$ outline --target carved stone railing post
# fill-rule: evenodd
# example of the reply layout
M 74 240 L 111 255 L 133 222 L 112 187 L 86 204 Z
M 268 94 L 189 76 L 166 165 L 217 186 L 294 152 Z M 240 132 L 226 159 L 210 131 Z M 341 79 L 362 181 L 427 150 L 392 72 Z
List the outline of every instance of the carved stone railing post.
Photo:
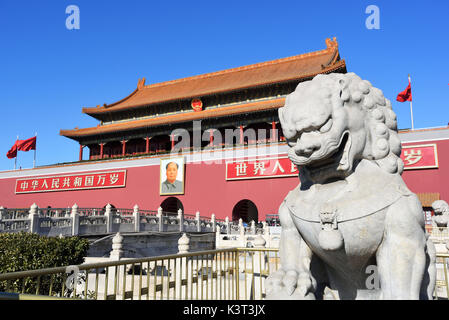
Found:
M 265 267 L 267 260 L 266 252 L 262 250 L 258 251 L 254 251 L 254 259 L 253 261 L 255 262 L 254 267 L 254 272 L 259 274 L 266 269 L 265 268 Z M 264 249 L 266 244 L 266 242 L 264 238 L 260 235 L 258 235 L 253 242 L 255 250 L 256 249 Z
M 216 223 L 215 214 L 212 213 L 211 217 L 212 231 L 212 232 L 216 232 Z
M 29 231 L 32 233 L 39 233 L 39 222 L 38 207 L 34 202 L 31 206 L 29 211 L 30 227 Z
M 228 235 L 231 234 L 231 228 L 229 220 L 229 218 L 230 217 L 226 216 L 225 221 L 226 228 L 226 232 Z
M 245 229 L 243 225 L 243 221 L 240 217 L 238 225 L 239 234 L 239 238 L 241 247 L 246 247 L 245 230 Z
M 4 219 L 3 218 L 4 211 L 4 207 L 2 206 L 0 206 L 0 220 Z
M 184 231 L 184 218 L 183 214 L 182 209 L 178 209 L 177 216 L 178 221 L 179 225 L 179 231 L 182 232 Z
M 109 203 L 106 206 L 105 214 L 104 214 L 106 218 L 106 231 L 107 233 L 111 233 L 112 232 L 113 220 L 112 209 L 111 211 L 112 207 Z
M 78 235 L 79 233 L 79 227 L 80 219 L 78 211 L 78 205 L 75 203 L 72 207 L 71 211 L 72 225 L 72 236 Z
M 136 232 L 140 232 L 140 217 L 139 208 L 137 204 L 136 204 L 133 209 L 134 227 L 134 231 Z
M 264 222 L 263 220 L 262 224 L 263 228 L 262 226 L 263 232 L 263 236 L 267 243 L 267 247 L 271 247 L 272 242 L 271 239 L 270 230 L 268 225 L 265 220 Z
M 262 224 L 263 228 L 263 232 L 264 234 L 268 234 L 270 233 L 268 223 L 267 225 L 266 221 L 263 221 Z
M 178 254 L 184 254 L 189 252 L 190 246 L 190 239 L 185 232 L 184 232 L 178 241 Z
M 187 299 L 184 293 L 183 297 L 182 283 L 182 279 L 187 279 L 187 257 L 180 257 L 176 259 L 176 282 L 175 287 L 177 299 Z M 190 239 L 184 232 L 178 241 L 178 254 L 184 254 L 189 252 L 190 246 Z
M 197 228 L 197 232 L 201 232 L 201 224 L 200 215 L 199 211 L 197 211 L 195 217 Z
M 251 234 L 255 235 L 256 233 L 256 229 L 255 222 L 253 219 L 250 224 Z
M 112 241 L 112 250 L 110 253 L 110 259 L 115 260 L 120 260 L 123 256 L 124 251 L 123 250 L 123 236 L 122 236 L 119 231 L 113 238 Z
M 215 232 L 216 238 L 215 249 L 217 249 L 221 247 L 221 241 L 222 243 L 221 236 L 221 232 L 220 228 L 217 228 Z
M 158 211 L 156 217 L 157 215 L 158 219 L 159 232 L 163 232 L 163 216 L 162 212 L 163 210 L 160 206 L 157 211 Z

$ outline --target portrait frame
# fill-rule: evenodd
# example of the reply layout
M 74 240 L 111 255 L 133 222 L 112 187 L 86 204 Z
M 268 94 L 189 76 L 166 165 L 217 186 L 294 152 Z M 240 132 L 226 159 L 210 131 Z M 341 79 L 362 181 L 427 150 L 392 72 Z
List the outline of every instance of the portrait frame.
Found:
M 185 192 L 185 157 L 170 157 L 166 158 L 160 158 L 160 170 L 159 189 L 159 193 L 161 196 L 170 195 L 183 195 Z M 172 192 L 165 190 L 164 184 L 167 180 L 167 165 L 172 162 L 177 163 L 177 174 L 176 178 L 175 185 L 179 189 Z

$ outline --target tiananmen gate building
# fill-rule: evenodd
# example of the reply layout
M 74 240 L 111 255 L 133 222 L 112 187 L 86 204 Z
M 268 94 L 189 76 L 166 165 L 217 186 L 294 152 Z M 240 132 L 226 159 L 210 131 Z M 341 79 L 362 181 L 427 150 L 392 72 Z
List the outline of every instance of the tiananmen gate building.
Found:
M 79 160 L 68 164 L 42 166 L 31 169 L 0 172 L 0 205 L 6 208 L 25 208 L 34 203 L 41 207 L 66 208 L 76 203 L 80 207 L 101 208 L 109 203 L 116 208 L 132 208 L 136 203 L 141 209 L 154 210 L 160 207 L 169 212 L 176 212 L 180 207 L 186 213 L 200 212 L 201 216 L 210 216 L 213 212 L 218 219 L 224 218 L 263 221 L 270 214 L 275 214 L 286 194 L 298 184 L 297 170 L 287 158 L 287 145 L 279 123 L 277 109 L 284 105 L 285 98 L 300 82 L 310 80 L 319 73 L 347 73 L 345 60 L 340 59 L 337 40 L 326 39 L 326 49 L 295 56 L 161 83 L 145 84 L 145 78 L 138 81 L 137 88 L 126 97 L 114 103 L 83 108 L 82 112 L 98 120 L 99 124 L 95 127 L 60 131 L 61 135 L 79 142 Z M 449 127 L 417 130 L 403 130 L 399 133 L 403 146 L 402 156 L 405 166 L 403 177 L 409 188 L 419 196 L 425 211 L 430 212 L 430 204 L 437 199 L 449 200 L 449 195 L 445 183 L 449 177 Z

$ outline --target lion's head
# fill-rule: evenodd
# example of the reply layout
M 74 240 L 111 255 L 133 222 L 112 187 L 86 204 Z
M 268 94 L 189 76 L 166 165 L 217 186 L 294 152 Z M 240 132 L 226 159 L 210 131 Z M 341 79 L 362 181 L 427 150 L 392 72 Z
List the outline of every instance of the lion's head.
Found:
M 448 215 L 449 217 L 449 206 L 446 201 L 442 200 L 437 200 L 433 202 L 431 206 L 432 206 L 435 215 Z
M 449 207 L 446 201 L 442 200 L 436 200 L 431 205 L 434 211 L 434 215 L 432 219 L 436 224 L 439 227 L 447 227 L 449 223 Z
M 313 80 L 300 83 L 294 92 L 287 96 L 285 106 L 279 109 L 279 116 L 283 132 L 288 142 L 290 160 L 297 165 L 300 171 L 301 177 L 314 182 L 323 182 L 330 179 L 341 178 L 348 176 L 362 159 L 373 160 L 379 167 L 392 174 L 401 174 L 403 170 L 403 163 L 400 158 L 401 144 L 398 136 L 396 116 L 391 107 L 391 102 L 383 96 L 382 91 L 372 86 L 370 82 L 363 80 L 354 73 L 340 74 L 317 75 Z

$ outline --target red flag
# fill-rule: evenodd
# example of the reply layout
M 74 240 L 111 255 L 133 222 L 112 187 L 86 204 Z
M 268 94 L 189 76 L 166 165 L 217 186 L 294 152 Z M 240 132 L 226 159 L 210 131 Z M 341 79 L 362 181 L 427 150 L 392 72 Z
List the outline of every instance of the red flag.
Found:
M 10 159 L 15 158 L 17 155 L 17 147 L 19 140 L 15 140 L 17 141 L 15 143 L 7 153 L 6 156 Z
M 406 89 L 398 94 L 397 98 L 396 99 L 397 101 L 402 102 L 408 101 L 412 101 L 411 84 L 410 79 L 409 78 L 409 83 Z
M 18 150 L 23 151 L 35 150 L 36 148 L 36 138 L 37 138 L 36 136 L 25 140 L 18 140 L 17 146 Z

